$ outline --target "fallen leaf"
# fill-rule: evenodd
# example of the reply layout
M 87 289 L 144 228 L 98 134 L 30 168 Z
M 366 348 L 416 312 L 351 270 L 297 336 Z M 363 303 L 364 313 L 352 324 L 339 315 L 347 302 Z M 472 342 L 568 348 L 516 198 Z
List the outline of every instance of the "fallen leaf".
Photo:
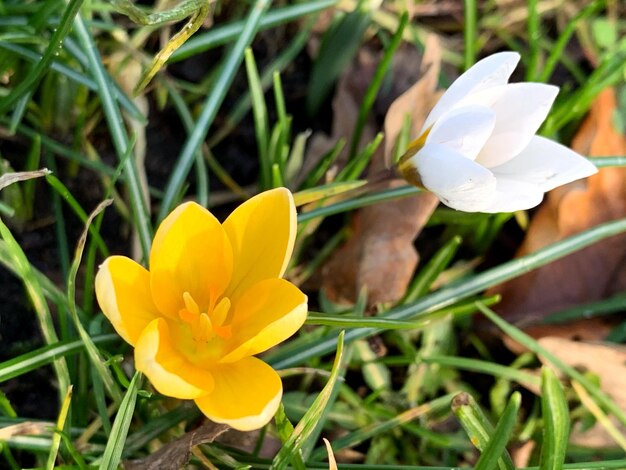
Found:
M 369 308 L 379 303 L 396 302 L 403 297 L 420 258 L 413 244 L 439 202 L 430 192 L 412 197 L 367 207 L 357 212 L 352 219 L 352 235 L 344 246 L 337 251 L 323 269 L 323 287 L 327 296 L 335 302 L 353 304 L 363 286 L 367 288 Z M 384 148 L 373 156 L 368 173 L 369 178 L 375 178 L 386 171 L 386 161 L 390 161 L 390 156 L 406 115 L 410 115 L 412 126 L 412 136 L 415 136 L 440 95 L 436 90 L 441 58 L 441 51 L 435 36 L 430 36 L 420 70 L 421 79 L 391 103 L 386 114 L 384 126 L 385 134 Z M 407 48 L 398 50 L 394 67 L 394 74 L 398 75 L 399 70 L 407 64 L 416 63 L 414 53 Z M 403 180 L 387 180 L 380 187 L 389 188 L 405 185 Z
M 518 446 L 512 448 L 510 452 L 515 468 L 522 468 L 528 466 L 534 450 L 536 446 L 536 442 L 532 440 L 529 440 Z
M 192 448 L 198 445 L 212 442 L 221 435 L 231 429 L 228 425 L 218 424 L 211 422 L 207 422 L 194 430 L 186 433 L 178 439 L 169 442 L 150 455 L 141 459 L 124 461 L 123 469 L 130 470 L 176 470 L 182 468 L 188 463 Z
M 494 288 L 490 293 L 500 293 L 503 299 L 497 310 L 508 321 L 527 324 L 536 322 L 548 314 L 581 304 L 599 300 L 626 290 L 626 235 L 612 237 Z M 517 255 L 522 256 L 602 223 L 626 217 L 626 168 L 604 168 L 585 181 L 577 181 L 549 193 L 547 200 L 539 209 L 532 220 L 524 241 Z M 626 138 L 614 129 L 612 119 L 616 106 L 615 91 L 608 88 L 599 95 L 590 112 L 573 141 L 572 148 L 583 155 L 601 156 L 626 154 Z M 600 334 L 596 334 L 595 339 L 603 338 Z M 602 330 L 596 333 L 606 333 Z
M 55 427 L 54 423 L 48 422 L 40 422 L 26 421 L 24 422 L 7 426 L 0 429 L 0 441 L 5 441 L 17 436 L 34 435 L 40 435 L 50 433 Z
M 0 176 L 0 190 L 16 182 L 23 181 L 44 176 L 45 176 L 51 173 L 48 169 L 44 168 L 43 169 L 32 171 L 16 172 L 12 172 L 4 174 Z
M 595 318 L 586 319 L 560 324 L 547 324 L 531 325 L 523 329 L 525 333 L 536 339 L 547 337 L 551 337 L 571 340 L 576 341 L 596 341 L 600 338 L 604 338 L 614 327 L 614 322 L 602 317 L 593 317 Z M 521 354 L 528 350 L 524 346 L 507 336 L 504 336 L 504 343 L 508 349 L 517 354 Z

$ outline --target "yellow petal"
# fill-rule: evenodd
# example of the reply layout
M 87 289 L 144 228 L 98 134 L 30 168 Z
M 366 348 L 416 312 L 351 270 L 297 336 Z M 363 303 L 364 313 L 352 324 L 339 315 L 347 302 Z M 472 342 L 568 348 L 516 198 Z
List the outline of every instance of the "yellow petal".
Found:
M 227 219 L 223 225 L 232 245 L 235 266 L 231 282 L 226 295 L 234 298 L 256 282 L 270 278 L 282 277 L 292 253 L 297 227 L 297 216 L 292 194 L 285 188 L 277 188 L 259 194 L 240 205 Z
M 194 399 L 207 394 L 213 389 L 214 381 L 211 373 L 190 363 L 176 348 L 172 341 L 168 325 L 165 319 L 161 318 L 153 321 L 145 328 L 138 340 L 135 349 L 135 368 L 145 374 L 157 391 L 164 395 L 182 399 Z
M 232 351 L 221 358 L 221 363 L 237 361 L 244 357 L 254 355 L 266 350 L 285 340 L 296 332 L 302 325 L 306 319 L 307 311 L 307 297 L 294 285 L 284 279 L 267 279 L 256 284 L 246 291 L 236 302 L 232 307 L 232 321 L 230 325 L 233 336 L 229 339 L 227 350 Z
M 201 312 L 207 312 L 219 296 L 223 293 L 231 278 L 233 261 L 230 243 L 219 221 L 207 210 L 194 202 L 179 205 L 160 225 L 155 236 L 150 256 L 151 285 L 154 302 L 162 313 L 170 318 L 176 318 L 180 309 L 185 307 L 183 295 L 186 291 L 198 306 Z
M 160 315 L 152 300 L 150 286 L 150 276 L 147 270 L 131 259 L 121 256 L 111 256 L 105 260 L 100 267 L 95 279 L 95 287 L 97 300 L 102 310 L 120 336 L 127 342 L 134 346 L 145 326 Z
M 227 424 L 236 429 L 246 431 L 257 429 L 265 425 L 275 414 L 282 396 L 282 385 L 279 375 L 268 365 L 255 357 L 249 357 L 237 362 L 219 366 L 212 370 L 215 381 L 215 387 L 211 393 L 195 400 L 201 411 L 210 419 L 215 422 Z

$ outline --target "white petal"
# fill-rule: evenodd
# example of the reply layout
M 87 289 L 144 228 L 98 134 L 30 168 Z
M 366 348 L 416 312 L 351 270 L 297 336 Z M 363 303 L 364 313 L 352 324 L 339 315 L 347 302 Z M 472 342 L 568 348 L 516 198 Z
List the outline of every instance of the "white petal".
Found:
M 496 120 L 496 114 L 487 107 L 473 105 L 455 109 L 443 115 L 433 126 L 426 139 L 426 143 L 441 144 L 460 153 L 467 158 L 474 160 L 487 141 L 494 128 Z
M 503 177 L 497 177 L 496 191 L 491 203 L 479 212 L 493 213 L 512 212 L 529 209 L 540 204 L 543 198 L 543 191 L 536 185 L 529 183 Z
M 597 168 L 584 157 L 562 145 L 540 136 L 534 136 L 527 147 L 518 155 L 511 160 L 501 165 L 491 169 L 497 177 L 501 176 L 535 184 L 545 192 L 578 179 L 589 176 L 597 172 Z
M 503 52 L 488 56 L 478 62 L 464 73 L 456 80 L 450 86 L 435 106 L 427 118 L 422 131 L 426 130 L 440 117 L 445 113 L 453 108 L 457 103 L 470 94 L 496 86 L 507 84 L 509 78 L 520 59 L 520 54 L 513 52 Z
M 477 212 L 490 204 L 495 192 L 496 180 L 491 172 L 455 151 L 444 146 L 435 143 L 426 145 L 409 161 L 416 167 L 424 187 L 437 195 L 442 202 L 452 208 L 468 212 Z
M 504 163 L 520 153 L 529 143 L 545 119 L 559 90 L 556 86 L 534 83 L 516 83 L 490 89 L 471 96 L 469 101 L 473 104 L 481 104 L 489 106 L 496 114 L 496 124 L 492 134 L 477 158 L 477 162 L 488 168 L 494 167 Z

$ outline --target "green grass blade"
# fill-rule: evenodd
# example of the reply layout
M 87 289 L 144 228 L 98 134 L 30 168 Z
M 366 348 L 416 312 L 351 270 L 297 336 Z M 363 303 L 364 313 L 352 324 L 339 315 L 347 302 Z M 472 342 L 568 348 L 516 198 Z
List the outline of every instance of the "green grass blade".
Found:
M 615 167 L 617 166 L 621 167 L 626 166 L 626 157 L 622 156 L 616 156 L 614 157 L 593 157 L 588 159 L 598 168 L 611 167 Z
M 477 56 L 476 52 L 477 44 L 477 31 L 478 27 L 477 22 L 477 4 L 476 0 L 464 0 L 464 66 L 465 70 L 469 69 L 476 61 Z
M 358 178 L 363 172 L 381 143 L 382 143 L 384 136 L 383 132 L 379 132 L 370 143 L 365 146 L 341 171 L 337 176 L 336 180 L 349 181 Z
M 529 50 L 528 54 L 528 58 L 526 66 L 526 80 L 531 82 L 537 80 L 541 49 L 540 45 L 541 33 L 540 27 L 541 23 L 541 18 L 539 12 L 539 4 L 538 0 L 527 0 L 528 7 L 527 30 L 527 37 Z
M 600 10 L 605 4 L 605 0 L 595 0 L 588 4 L 573 17 L 567 23 L 564 29 L 559 36 L 555 44 L 552 48 L 539 76 L 539 82 L 547 82 L 550 78 L 559 60 L 565 55 L 564 51 L 571 37 L 579 26 L 579 22 Z
M 432 284 L 441 273 L 448 266 L 452 259 L 456 254 L 461 244 L 462 240 L 460 236 L 454 236 L 437 251 L 418 273 L 408 288 L 402 303 L 409 303 L 414 301 L 428 292 Z
M 196 171 L 197 197 L 197 202 L 204 207 L 208 207 L 209 197 L 209 182 L 207 176 L 206 164 L 204 158 L 203 152 L 206 148 L 202 147 L 197 150 L 195 155 Z M 177 111 L 187 134 L 191 133 L 194 127 L 194 121 L 190 110 L 181 93 L 168 81 L 164 81 L 164 85 L 168 92 L 172 102 Z M 224 181 L 216 171 L 213 172 L 224 182 Z M 231 178 L 226 173 L 226 178 Z M 230 186 L 225 182 L 226 187 Z M 207 149 L 207 155 L 209 154 Z
M 68 388 L 59 413 L 56 424 L 56 429 L 52 439 L 50 450 L 46 464 L 46 470 L 52 470 L 54 469 L 61 441 L 62 432 L 70 409 L 70 405 L 72 394 L 72 386 L 68 387 Z
M 263 89 L 252 51 L 248 46 L 245 51 L 245 65 L 252 102 L 252 107 L 257 144 L 259 155 L 260 179 L 260 188 L 267 189 L 271 187 L 272 162 L 269 157 L 269 125 L 267 107 L 265 101 Z
M 46 50 L 40 60 L 10 93 L 9 95 L 0 100 L 0 113 L 5 111 L 33 88 L 46 72 L 57 53 L 64 39 L 69 33 L 72 27 L 73 21 L 78 14 L 84 0 L 70 0 L 63 14 L 48 43 Z
M 605 223 L 543 248 L 535 252 L 500 265 L 467 279 L 463 279 L 453 284 L 426 296 L 414 303 L 397 307 L 388 311 L 378 317 L 398 320 L 402 320 L 413 317 L 413 321 L 435 310 L 441 309 L 467 297 L 481 292 L 487 288 L 518 276 L 591 245 L 599 241 L 626 231 L 626 219 L 620 219 L 612 222 Z M 316 340 L 314 344 L 307 344 L 297 348 L 291 348 L 287 345 L 266 359 L 275 367 L 280 369 L 303 363 L 310 358 L 322 355 L 331 352 L 336 341 L 336 334 L 332 333 Z M 377 333 L 377 329 L 357 328 L 347 332 L 345 336 L 347 341 L 363 338 Z
M 569 410 L 566 397 L 560 382 L 553 370 L 544 366 L 542 370 L 541 381 L 541 403 L 543 423 L 543 442 L 541 450 L 540 470 L 562 470 L 565 460 L 569 436 L 570 424 Z
M 151 245 L 152 231 L 148 208 L 145 203 L 139 176 L 133 159 L 124 157 L 132 150 L 120 110 L 115 101 L 113 81 L 106 71 L 93 39 L 79 15 L 74 22 L 75 30 L 89 62 L 89 68 L 98 86 L 98 93 L 116 152 L 119 160 L 124 161 L 125 177 L 125 183 L 129 193 L 136 227 L 142 247 L 144 257 L 147 259 Z
M 0 235 L 6 243 L 6 248 L 12 259 L 18 275 L 21 279 L 25 286 L 36 313 L 45 342 L 50 345 L 58 342 L 58 338 L 50 312 L 42 288 L 34 271 L 25 254 L 17 242 L 4 222 L 0 218 Z M 62 358 L 58 358 L 53 363 L 57 379 L 59 383 L 59 398 L 61 403 L 65 398 L 65 394 L 71 383 L 69 372 L 66 361 Z
M 369 13 L 358 6 L 355 10 L 345 14 L 327 29 L 322 39 L 318 54 L 313 64 L 309 79 L 306 107 L 309 114 L 315 114 L 330 92 L 333 85 L 347 65 L 356 53 L 361 42 L 362 37 L 371 20 Z
M 367 182 L 362 180 L 351 180 L 344 182 L 335 182 L 299 191 L 293 195 L 296 207 L 321 200 L 329 197 L 336 196 L 363 186 Z
M 72 195 L 68 188 L 55 176 L 51 174 L 46 175 L 46 180 L 50 185 L 68 204 L 81 221 L 81 222 L 86 223 L 89 219 L 88 215 Z M 105 257 L 109 256 L 109 252 L 104 241 L 98 232 L 89 225 L 89 231 L 94 238 L 101 254 Z
M 295 430 L 291 422 L 286 415 L 283 403 L 281 403 L 274 419 L 275 421 L 278 436 L 282 443 L 286 443 Z M 301 453 L 296 453 L 291 455 L 291 463 L 295 470 L 306 470 L 306 466 L 303 461 Z
M 307 189 L 312 187 L 322 180 L 333 163 L 341 153 L 346 144 L 345 138 L 341 138 L 336 143 L 320 160 L 317 164 L 314 169 L 310 171 L 308 175 L 300 187 Z
M 418 194 L 423 190 L 412 186 L 402 186 L 402 187 L 385 190 L 372 194 L 332 204 L 299 214 L 297 222 L 302 223 L 316 218 L 329 216 L 379 203 L 393 200 Z
M 431 401 L 410 409 L 388 420 L 371 424 L 333 440 L 333 449 L 336 451 L 356 446 L 370 438 L 387 433 L 396 428 L 404 425 L 418 418 L 432 413 L 436 413 L 448 408 L 453 398 L 453 394 L 448 394 Z M 311 454 L 311 461 L 317 461 L 323 458 L 325 454 L 325 448 L 318 448 Z
M 609 314 L 619 313 L 623 312 L 626 301 L 626 293 L 622 293 L 606 299 L 590 303 L 577 305 L 568 309 L 548 315 L 543 319 L 543 323 L 552 324 L 567 323 L 575 320 L 586 319 Z
M 139 372 L 136 372 L 121 403 L 114 421 L 111 433 L 104 452 L 102 460 L 99 466 L 99 470 L 116 470 L 119 465 L 128 432 L 134 412 L 141 375 Z
M 121 393 L 110 372 L 104 364 L 104 360 L 101 357 L 90 336 L 83 326 L 78 316 L 76 305 L 76 278 L 80 264 L 89 228 L 94 218 L 103 210 L 113 202 L 109 199 L 102 202 L 96 208 L 90 215 L 85 223 L 85 228 L 78 241 L 73 262 L 70 271 L 68 278 L 68 283 L 67 296 L 70 313 L 75 326 L 81 338 L 84 343 L 87 354 L 93 366 L 98 372 L 101 379 L 110 395 L 114 401 L 119 402 L 122 398 Z
M 220 70 L 218 77 L 205 101 L 200 115 L 193 130 L 188 139 L 176 163 L 172 174 L 167 184 L 159 213 L 158 219 L 162 220 L 171 210 L 183 186 L 194 159 L 194 156 L 204 140 L 209 129 L 243 59 L 244 51 L 250 44 L 258 28 L 260 19 L 269 5 L 269 0 L 255 0 L 243 29 L 236 42 L 228 54 Z
M 139 430 L 135 430 L 126 440 L 123 456 L 129 455 L 139 450 L 160 435 L 176 427 L 184 421 L 192 421 L 198 419 L 201 415 L 197 407 L 189 407 L 182 404 L 170 411 L 160 414 L 146 422 L 142 426 Z
M 556 356 L 544 348 L 536 341 L 526 334 L 501 318 L 494 312 L 479 303 L 478 306 L 482 313 L 486 316 L 494 323 L 505 333 L 513 339 L 534 353 L 541 356 L 567 375 L 581 384 L 585 389 L 597 402 L 608 410 L 624 425 L 626 425 L 626 412 L 619 407 L 609 396 L 580 372 L 573 367 L 568 365 Z
M 197 34 L 173 53 L 168 62 L 176 62 L 193 56 L 205 51 L 231 42 L 239 37 L 243 32 L 245 25 L 245 21 L 236 21 L 229 24 L 212 28 L 208 32 L 201 34 Z M 304 16 L 319 12 L 336 4 L 339 0 L 316 0 L 279 8 L 272 9 L 260 19 L 258 29 L 260 31 L 272 28 L 272 27 L 296 20 Z
M 483 373 L 491 375 L 495 377 L 509 379 L 525 386 L 539 386 L 540 382 L 539 378 L 532 374 L 510 367 L 483 360 L 468 358 L 451 356 L 433 355 L 421 357 L 421 361 L 430 364 L 437 364 L 441 366 L 457 369 Z
M 402 41 L 402 36 L 408 21 L 408 13 L 404 12 L 401 17 L 398 27 L 384 53 L 382 58 L 377 67 L 364 95 L 359 111 L 356 124 L 352 136 L 349 151 L 349 162 L 357 155 L 357 147 L 361 138 L 363 130 L 365 126 L 367 118 L 373 106 L 384 79 L 390 68 L 394 54 Z
M 54 61 L 50 65 L 50 69 L 55 71 L 68 78 L 76 83 L 84 86 L 90 90 L 97 91 L 98 87 L 95 81 L 79 72 L 67 66 L 60 62 Z M 130 98 L 116 86 L 115 95 L 121 107 L 127 111 L 134 120 L 143 123 L 147 122 L 146 118 L 141 112 Z M 13 52 L 32 62 L 37 63 L 42 60 L 42 56 L 18 44 L 9 43 L 0 41 L 0 48 Z M 66 47 L 68 42 L 66 40 Z
M 494 469 L 498 462 L 506 461 L 509 454 L 506 450 L 506 446 L 510 438 L 517 421 L 517 416 L 521 402 L 521 394 L 518 392 L 514 392 L 511 397 L 502 415 L 486 448 L 482 453 L 473 470 L 490 470 Z M 504 466 L 500 468 L 509 468 Z
M 493 426 L 480 407 L 470 394 L 463 392 L 455 397 L 452 402 L 452 409 L 470 439 L 471 442 L 479 451 L 484 452 L 489 448 L 490 443 L 495 436 L 495 432 Z M 510 456 L 503 446 L 493 462 L 489 470 L 497 468 L 501 470 L 514 470 L 515 468 Z M 489 459 L 492 458 L 490 453 Z
M 302 447 L 311 433 L 315 431 L 319 419 L 324 412 L 327 403 L 330 398 L 338 378 L 341 368 L 343 353 L 343 341 L 344 335 L 342 331 L 339 336 L 337 342 L 337 351 L 329 379 L 327 383 L 295 428 L 293 433 L 281 449 L 274 459 L 272 465 L 272 470 L 282 470 L 286 468 L 294 455 L 299 454 Z
M 40 348 L 34 350 L 0 363 L 0 383 L 25 374 L 35 370 L 60 358 L 84 351 L 85 346 L 82 340 L 75 340 L 73 341 L 57 342 L 53 344 Z M 115 334 L 107 334 L 92 338 L 93 344 L 101 344 L 113 342 L 119 340 L 119 336 Z

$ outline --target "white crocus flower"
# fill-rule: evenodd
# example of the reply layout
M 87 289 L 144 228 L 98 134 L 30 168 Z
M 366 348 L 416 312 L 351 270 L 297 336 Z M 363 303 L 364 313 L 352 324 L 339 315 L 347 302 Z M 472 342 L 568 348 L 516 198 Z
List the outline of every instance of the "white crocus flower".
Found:
M 535 134 L 547 115 L 558 92 L 558 87 L 539 83 L 507 83 L 520 58 L 518 53 L 504 52 L 492 55 L 478 62 L 457 79 L 445 93 L 430 113 L 417 139 L 410 146 L 398 165 L 400 171 L 407 180 L 436 194 L 443 203 L 452 208 L 468 212 L 509 212 L 532 208 L 541 202 L 546 191 L 597 172 L 596 167 L 583 157 L 564 146 Z

